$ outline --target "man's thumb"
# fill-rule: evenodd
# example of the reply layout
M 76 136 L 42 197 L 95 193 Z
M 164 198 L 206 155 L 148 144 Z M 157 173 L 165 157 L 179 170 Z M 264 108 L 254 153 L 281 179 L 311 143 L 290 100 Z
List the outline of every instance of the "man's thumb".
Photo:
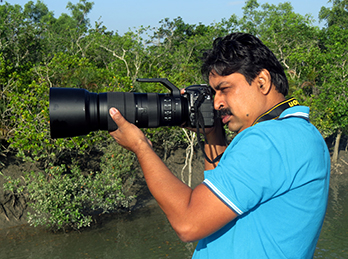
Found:
M 124 120 L 123 116 L 121 114 L 117 109 L 112 107 L 111 109 L 110 107 L 109 113 L 112 118 L 118 126 L 122 125 L 122 124 Z

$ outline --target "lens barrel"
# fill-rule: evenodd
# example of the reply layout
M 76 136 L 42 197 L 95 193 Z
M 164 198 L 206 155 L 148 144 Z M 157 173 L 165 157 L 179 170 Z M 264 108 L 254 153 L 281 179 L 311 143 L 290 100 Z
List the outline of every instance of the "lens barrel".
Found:
M 110 116 L 108 111 L 112 107 L 117 108 L 125 118 L 125 119 L 141 128 L 154 128 L 162 126 L 180 126 L 188 120 L 188 99 L 181 97 L 175 97 L 168 94 L 146 93 L 132 93 L 116 92 L 100 93 L 100 94 L 89 92 L 83 89 L 69 88 L 50 88 L 49 106 L 50 116 L 50 129 L 52 138 L 60 138 L 71 137 L 88 134 L 92 131 L 103 130 L 113 131 L 117 129 L 117 126 Z
M 99 127 L 98 95 L 89 93 L 89 92 L 83 89 L 63 88 L 50 88 L 50 98 L 49 102 L 51 138 L 68 137 L 87 134 L 91 131 L 97 130 Z

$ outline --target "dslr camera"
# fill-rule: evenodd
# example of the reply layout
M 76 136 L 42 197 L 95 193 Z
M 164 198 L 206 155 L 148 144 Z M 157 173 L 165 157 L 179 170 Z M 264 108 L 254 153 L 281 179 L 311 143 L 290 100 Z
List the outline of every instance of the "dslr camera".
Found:
M 141 128 L 154 128 L 164 126 L 180 126 L 196 128 L 205 128 L 214 126 L 214 113 L 213 100 L 211 88 L 204 84 L 198 85 L 191 85 L 185 89 L 185 94 L 181 95 L 180 90 L 166 78 L 156 78 L 152 79 L 136 79 L 140 82 L 157 82 L 162 84 L 171 92 L 166 94 L 150 93 L 114 92 L 98 93 L 93 93 L 84 89 L 72 88 L 50 88 L 49 101 L 50 123 L 51 138 L 61 138 L 85 135 L 92 131 L 103 130 L 113 131 L 117 129 L 117 125 L 112 119 L 109 114 L 109 109 L 113 107 L 117 108 L 125 118 L 128 121 Z

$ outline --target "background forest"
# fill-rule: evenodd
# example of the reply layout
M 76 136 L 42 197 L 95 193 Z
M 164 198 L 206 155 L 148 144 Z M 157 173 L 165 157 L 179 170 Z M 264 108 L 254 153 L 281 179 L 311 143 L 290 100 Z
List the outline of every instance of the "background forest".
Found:
M 234 15 L 209 25 L 185 23 L 181 17 L 171 20 L 164 17 L 157 28 L 143 27 L 129 31 L 123 35 L 110 31 L 101 23 L 90 24 L 88 16 L 94 3 L 81 0 L 75 5 L 70 3 L 66 6 L 71 15 L 63 14 L 57 19 L 42 1 L 29 1 L 25 6 L 13 5 L 5 2 L 0 7 L 0 120 L 1 156 L 14 153 L 24 160 L 37 164 L 41 172 L 23 172 L 19 179 L 4 175 L 4 196 L 14 204 L 24 199 L 32 209 L 27 218 L 32 225 L 45 225 L 56 229 L 69 227 L 78 228 L 90 225 L 92 213 L 104 213 L 127 207 L 134 197 L 126 192 L 130 186 L 135 164 L 134 156 L 115 145 L 106 132 L 92 132 L 88 136 L 54 140 L 50 138 L 49 128 L 48 97 L 50 87 L 70 87 L 83 88 L 93 92 L 115 91 L 120 92 L 166 92 L 161 84 L 139 84 L 136 78 L 167 78 L 179 88 L 195 84 L 203 83 L 200 72 L 200 57 L 204 49 L 209 49 L 214 38 L 238 31 L 252 33 L 260 38 L 276 55 L 284 67 L 290 83 L 290 96 L 296 97 L 300 103 L 311 107 L 311 119 L 325 138 L 332 137 L 336 140 L 333 152 L 333 162 L 337 161 L 340 139 L 348 130 L 348 0 L 331 0 L 332 8 L 322 7 L 318 18 L 326 23 L 323 28 L 315 27 L 313 17 L 295 13 L 290 3 L 285 2 L 278 5 L 260 4 L 255 0 L 246 0 L 241 19 Z M 195 135 L 180 128 L 143 129 L 150 139 L 166 152 L 174 146 L 192 144 Z M 86 159 L 98 155 L 98 170 L 87 170 L 85 164 Z

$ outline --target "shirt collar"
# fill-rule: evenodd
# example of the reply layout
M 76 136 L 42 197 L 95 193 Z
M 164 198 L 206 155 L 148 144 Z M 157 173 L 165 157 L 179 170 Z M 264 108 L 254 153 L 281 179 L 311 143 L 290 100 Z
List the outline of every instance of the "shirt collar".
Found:
M 303 106 L 295 106 L 290 108 L 289 108 L 283 111 L 279 117 L 279 119 L 284 119 L 290 117 L 298 117 L 303 118 L 307 120 L 309 120 L 309 107 Z

